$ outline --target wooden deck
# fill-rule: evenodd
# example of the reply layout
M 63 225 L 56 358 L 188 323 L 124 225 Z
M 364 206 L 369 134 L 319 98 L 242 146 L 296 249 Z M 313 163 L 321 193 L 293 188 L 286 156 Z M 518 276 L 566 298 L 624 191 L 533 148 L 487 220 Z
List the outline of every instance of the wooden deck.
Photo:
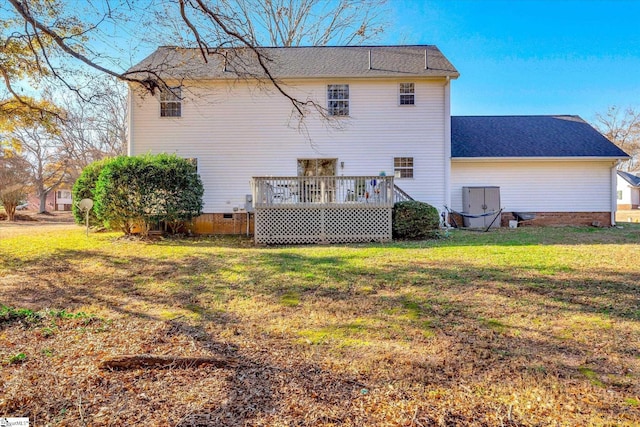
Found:
M 375 241 L 382 242 L 392 240 L 391 216 L 397 192 L 394 186 L 393 177 L 381 176 L 341 176 L 299 177 L 253 177 L 252 182 L 253 207 L 255 211 L 255 241 L 259 244 L 300 244 L 366 242 Z
M 332 207 L 360 205 L 364 207 L 392 207 L 394 202 L 394 188 L 393 177 L 381 176 L 333 176 L 295 177 L 256 177 L 252 178 L 253 204 L 254 208 L 311 207 L 326 206 Z

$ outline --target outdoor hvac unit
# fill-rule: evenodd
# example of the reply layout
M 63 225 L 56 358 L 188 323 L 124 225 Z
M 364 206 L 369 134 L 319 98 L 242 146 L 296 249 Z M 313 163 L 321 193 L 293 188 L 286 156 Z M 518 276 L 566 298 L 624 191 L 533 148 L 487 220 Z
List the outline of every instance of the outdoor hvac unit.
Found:
M 463 213 L 471 215 L 478 215 L 494 213 L 494 215 L 481 216 L 476 218 L 464 216 L 464 226 L 474 228 L 486 228 L 491 224 L 491 228 L 500 227 L 501 222 L 499 218 L 494 221 L 495 215 L 500 209 L 500 187 L 488 186 L 483 187 L 463 187 L 462 191 Z

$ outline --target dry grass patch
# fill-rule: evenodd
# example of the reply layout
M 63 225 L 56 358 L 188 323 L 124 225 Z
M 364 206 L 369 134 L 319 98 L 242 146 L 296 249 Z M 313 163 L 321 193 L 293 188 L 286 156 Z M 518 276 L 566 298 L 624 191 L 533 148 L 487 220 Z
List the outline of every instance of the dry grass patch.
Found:
M 327 425 L 359 426 L 370 425 L 637 425 L 640 421 L 638 405 L 640 393 L 640 266 L 638 262 L 640 227 L 629 226 L 622 229 L 561 228 L 505 230 L 489 233 L 454 232 L 447 240 L 383 245 L 257 248 L 241 237 L 150 242 L 123 240 L 109 233 L 84 236 L 82 229 L 55 230 L 9 235 L 0 227 L 0 301 L 8 314 L 0 316 L 0 414 L 30 417 L 34 425 L 190 425 L 198 420 L 206 425 Z M 226 357 L 238 363 L 228 368 L 201 367 L 107 371 L 98 368 L 101 359 L 124 354 Z

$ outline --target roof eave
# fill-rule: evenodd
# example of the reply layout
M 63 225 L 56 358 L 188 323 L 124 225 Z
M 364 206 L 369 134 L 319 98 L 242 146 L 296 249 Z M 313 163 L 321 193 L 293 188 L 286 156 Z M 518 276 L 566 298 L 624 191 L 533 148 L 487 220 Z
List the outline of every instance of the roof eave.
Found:
M 505 161 L 503 162 L 512 161 L 606 161 L 627 160 L 631 158 L 628 156 L 624 157 L 620 156 L 552 156 L 544 157 L 546 156 L 529 157 L 525 156 L 509 157 L 458 157 L 452 156 L 450 160 L 460 162 L 498 162 Z

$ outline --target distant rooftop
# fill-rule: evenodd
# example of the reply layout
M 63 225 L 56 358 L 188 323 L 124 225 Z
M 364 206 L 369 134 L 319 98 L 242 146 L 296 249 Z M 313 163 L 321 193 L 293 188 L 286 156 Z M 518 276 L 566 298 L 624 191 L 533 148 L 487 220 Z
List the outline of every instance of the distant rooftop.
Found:
M 451 120 L 452 158 L 484 158 L 539 157 L 543 158 L 556 157 L 595 157 L 628 158 L 629 156 L 578 116 L 561 115 L 557 116 L 453 116 Z
M 622 171 L 617 171 L 618 175 L 624 179 L 632 186 L 636 187 L 640 187 L 640 177 L 631 173 Z
M 435 45 L 417 45 L 415 46 L 367 46 L 323 47 L 267 47 L 259 49 L 268 60 L 267 65 L 272 75 L 277 78 L 333 78 L 444 77 L 457 78 L 460 74 Z M 151 71 L 167 79 L 236 79 L 238 73 L 253 73 L 262 74 L 254 53 L 246 48 L 212 50 L 206 55 L 207 61 L 205 63 L 200 49 L 163 46 L 129 70 L 129 73 Z

